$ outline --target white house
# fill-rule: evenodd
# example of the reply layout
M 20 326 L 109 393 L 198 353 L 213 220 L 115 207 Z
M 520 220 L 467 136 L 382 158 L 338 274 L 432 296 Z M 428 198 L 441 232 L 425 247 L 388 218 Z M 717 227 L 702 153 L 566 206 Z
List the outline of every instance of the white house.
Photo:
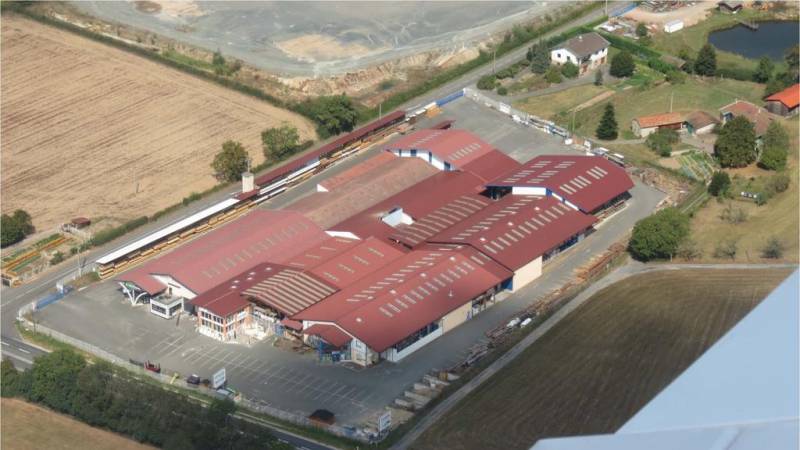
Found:
M 676 20 L 670 21 L 665 24 L 664 25 L 664 32 L 668 33 L 672 33 L 680 30 L 684 28 L 684 22 L 681 20 Z
M 593 69 L 605 63 L 607 58 L 609 43 L 602 36 L 595 32 L 591 32 L 578 36 L 567 41 L 551 51 L 551 62 L 560 65 L 570 62 L 578 66 L 581 74 Z

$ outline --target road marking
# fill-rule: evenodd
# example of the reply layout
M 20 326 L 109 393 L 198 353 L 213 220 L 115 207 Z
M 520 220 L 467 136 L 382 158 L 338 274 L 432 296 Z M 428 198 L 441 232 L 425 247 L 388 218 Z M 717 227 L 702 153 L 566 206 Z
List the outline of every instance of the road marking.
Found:
M 6 346 L 11 345 L 3 341 L 1 343 Z
M 16 347 L 16 349 L 24 353 L 28 354 L 32 353 L 30 351 L 23 349 L 19 347 Z

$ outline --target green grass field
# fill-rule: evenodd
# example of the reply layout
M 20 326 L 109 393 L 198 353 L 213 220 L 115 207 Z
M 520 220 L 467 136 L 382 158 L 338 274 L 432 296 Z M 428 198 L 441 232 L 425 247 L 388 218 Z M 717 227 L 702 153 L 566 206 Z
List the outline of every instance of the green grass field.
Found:
M 744 223 L 732 224 L 724 221 L 719 217 L 726 205 L 713 199 L 693 216 L 691 224 L 692 236 L 703 252 L 702 261 L 729 262 L 730 259 L 719 260 L 713 257 L 714 249 L 722 238 L 737 240 L 738 251 L 734 261 L 741 262 L 753 262 L 766 261 L 761 258 L 761 250 L 770 237 L 775 236 L 783 243 L 786 249 L 782 259 L 794 262 L 800 261 L 800 219 L 797 213 L 800 196 L 798 168 L 800 157 L 800 118 L 796 117 L 783 123 L 792 141 L 788 167 L 786 171 L 791 180 L 788 190 L 775 196 L 765 205 L 759 206 L 749 201 L 733 201 L 733 205 L 746 211 L 748 218 Z M 754 165 L 741 169 L 727 170 L 732 176 L 736 175 L 745 179 L 774 176 L 774 172 L 763 170 Z
M 590 84 L 578 86 L 559 92 L 542 96 L 532 97 L 514 103 L 515 107 L 542 118 L 551 119 L 560 113 L 569 111 L 578 106 L 594 98 L 603 93 L 609 91 L 606 87 Z
M 412 449 L 527 449 L 539 439 L 547 437 L 614 432 L 746 314 L 790 273 L 790 269 L 761 269 L 757 270 L 703 270 L 665 271 L 635 276 L 604 289 L 557 325 L 510 364 L 458 404 L 413 444 Z
M 764 86 L 755 83 L 732 80 L 705 80 L 697 78 L 688 78 L 685 83 L 676 85 L 665 83 L 649 88 L 631 88 L 622 91 L 611 97 L 610 101 L 614 105 L 620 132 L 630 129 L 632 119 L 639 116 L 669 112 L 671 98 L 674 111 L 689 112 L 696 110 L 704 110 L 717 117 L 719 108 L 738 99 L 759 102 Z M 576 114 L 576 129 L 578 134 L 593 138 L 606 102 L 599 103 Z

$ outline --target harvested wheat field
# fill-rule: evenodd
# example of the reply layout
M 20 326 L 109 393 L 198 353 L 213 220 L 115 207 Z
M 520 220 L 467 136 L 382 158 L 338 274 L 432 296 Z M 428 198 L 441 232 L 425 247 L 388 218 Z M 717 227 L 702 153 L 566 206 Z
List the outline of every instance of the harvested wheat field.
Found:
M 441 418 L 412 445 L 413 450 L 442 449 L 520 450 L 529 448 L 540 438 L 592 434 L 613 433 L 671 382 L 784 280 L 794 269 L 777 269 L 669 270 L 636 275 L 603 289 L 562 320 L 512 362 L 467 396 Z
M 94 450 L 145 450 L 154 448 L 136 442 L 118 434 L 92 427 L 69 417 L 18 399 L 4 398 L 2 402 L 2 430 L 0 443 L 3 449 L 28 450 L 48 449 L 53 450 L 69 450 L 73 449 Z
M 301 116 L 103 44 L 14 15 L 4 15 L 2 25 L 2 87 L 0 108 L 2 112 L 2 212 L 23 208 L 31 214 L 35 227 L 46 230 L 77 216 L 128 219 L 155 212 L 179 201 L 192 192 L 208 189 L 215 184 L 210 163 L 224 141 L 230 139 L 242 142 L 249 151 L 255 164 L 263 161 L 260 132 L 285 120 L 297 126 L 301 139 L 315 138 L 313 124 Z

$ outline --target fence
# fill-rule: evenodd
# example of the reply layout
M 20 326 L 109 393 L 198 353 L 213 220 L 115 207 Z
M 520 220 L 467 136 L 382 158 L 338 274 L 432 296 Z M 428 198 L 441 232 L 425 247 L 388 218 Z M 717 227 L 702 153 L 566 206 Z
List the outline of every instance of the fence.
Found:
M 18 318 L 26 329 L 49 336 L 54 339 L 72 346 L 85 352 L 141 375 L 145 375 L 167 385 L 172 385 L 178 372 L 162 367 L 162 373 L 157 373 L 147 370 L 141 365 L 134 364 L 130 362 L 93 345 L 74 338 L 42 325 L 33 323 L 26 317 L 27 313 L 32 312 L 32 304 L 19 309 Z M 327 425 L 323 427 L 302 415 L 279 409 L 271 406 L 264 401 L 249 399 L 241 395 L 237 400 L 238 404 L 251 411 L 267 415 L 286 422 L 305 427 L 314 428 L 320 428 L 334 435 L 367 443 L 372 441 L 367 434 L 354 428 L 335 425 Z M 204 394 L 216 397 L 222 396 L 214 390 L 203 387 L 196 388 Z
M 436 106 L 440 107 L 463 96 L 464 94 L 464 90 L 459 90 L 444 97 L 436 101 Z
M 527 125 L 549 134 L 554 134 L 562 137 L 566 139 L 570 137 L 569 131 L 557 125 L 551 121 L 543 119 L 537 116 L 518 110 L 507 104 L 491 98 L 471 88 L 464 88 L 464 95 L 468 98 L 487 107 L 498 111 L 509 116 L 516 122 Z

